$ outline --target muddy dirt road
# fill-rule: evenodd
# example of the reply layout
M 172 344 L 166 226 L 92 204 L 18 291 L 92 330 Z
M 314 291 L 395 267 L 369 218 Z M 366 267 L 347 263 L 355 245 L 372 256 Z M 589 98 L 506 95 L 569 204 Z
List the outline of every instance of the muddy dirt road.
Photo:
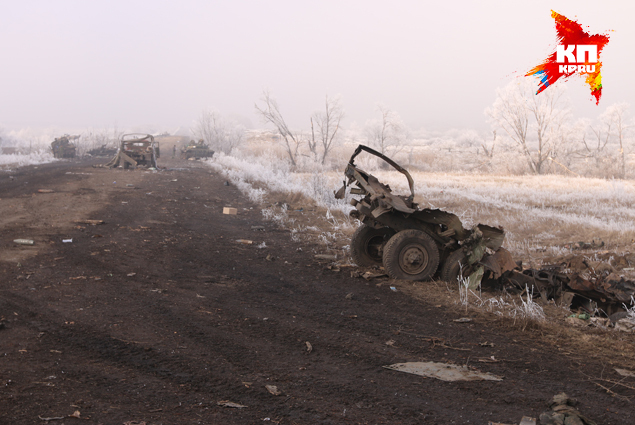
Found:
M 579 410 L 600 424 L 631 424 L 632 403 L 615 398 L 589 380 L 589 376 L 615 376 L 612 366 L 591 352 L 572 352 L 533 334 L 480 321 L 455 323 L 460 313 L 414 299 L 402 289 L 409 283 L 351 278 L 348 270 L 333 272 L 315 259 L 310 244 L 293 242 L 288 233 L 263 220 L 259 207 L 242 198 L 237 189 L 202 165 L 175 161 L 161 164 L 180 169 L 156 172 L 92 169 L 87 162 L 67 162 L 31 167 L 0 175 L 0 420 L 1 424 L 287 424 L 457 424 L 518 423 L 523 415 L 538 417 L 551 397 L 563 391 L 579 400 Z M 503 381 L 444 382 L 384 369 L 384 365 L 409 361 L 433 361 L 466 364 L 504 377 Z M 36 240 L 32 247 L 12 243 L 16 237 Z M 224 206 L 237 207 L 239 215 L 222 215 Z M 244 405 L 243 409 L 219 406 L 223 401 Z M 103 225 L 82 224 L 86 219 L 105 220 Z M 265 387 L 274 385 L 280 394 L 275 396 Z M 254 240 L 252 245 L 237 243 L 238 239 Z

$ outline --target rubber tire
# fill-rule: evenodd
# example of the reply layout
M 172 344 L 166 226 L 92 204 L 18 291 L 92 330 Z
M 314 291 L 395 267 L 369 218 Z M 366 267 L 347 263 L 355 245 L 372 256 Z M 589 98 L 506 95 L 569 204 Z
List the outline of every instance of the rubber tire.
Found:
M 376 238 L 381 238 L 383 244 L 387 241 L 395 234 L 394 230 L 387 227 L 376 229 L 363 223 L 354 233 L 351 240 L 351 255 L 354 263 L 361 267 L 370 267 L 378 265 L 382 265 L 382 256 L 374 254 L 373 250 L 369 250 L 369 245 L 372 241 L 375 244 L 380 241 Z
M 439 250 L 434 240 L 426 233 L 422 231 L 413 229 L 407 229 L 399 232 L 389 240 L 384 248 L 383 257 L 383 264 L 385 269 L 389 276 L 396 279 L 413 280 L 421 281 L 430 279 L 435 273 L 439 264 Z M 413 270 L 406 270 L 402 265 L 403 256 L 409 253 L 415 255 L 417 251 L 425 257 L 421 262 L 422 264 L 420 268 Z
M 459 275 L 462 274 L 464 278 L 469 276 L 470 272 L 466 254 L 464 253 L 463 249 L 458 249 L 450 254 L 443 264 L 439 277 L 442 280 L 449 283 L 457 283 Z

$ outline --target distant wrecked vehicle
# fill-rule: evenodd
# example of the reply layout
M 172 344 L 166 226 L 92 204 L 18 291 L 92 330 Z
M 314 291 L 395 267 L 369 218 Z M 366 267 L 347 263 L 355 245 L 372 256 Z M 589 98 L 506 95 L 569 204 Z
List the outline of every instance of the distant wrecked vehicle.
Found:
M 214 151 L 210 149 L 208 145 L 206 145 L 202 139 L 197 142 L 191 140 L 185 147 L 181 149 L 181 158 L 186 159 L 196 159 L 212 157 L 214 155 Z
M 104 143 L 101 147 L 92 149 L 87 152 L 88 155 L 95 157 L 109 157 L 114 155 L 118 152 L 116 147 L 109 147 L 105 144 Z
M 118 151 L 114 158 L 108 163 L 103 166 L 112 168 L 115 167 L 121 167 L 125 169 L 132 167 L 145 166 L 149 168 L 153 167 L 157 168 L 157 160 L 160 156 L 160 151 L 159 144 L 151 134 L 135 133 L 124 134 L 121 139 Z
M 479 283 L 485 268 L 499 274 L 516 266 L 507 250 L 501 247 L 504 240 L 504 229 L 481 224 L 466 230 L 456 215 L 437 209 L 421 209 L 414 201 L 414 182 L 408 171 L 386 156 L 364 145 L 359 145 L 351 157 L 345 171 L 346 179 L 342 188 L 336 192 L 336 198 L 343 199 L 348 186 L 354 185 L 349 192 L 353 195 L 362 195 L 361 199 L 351 199 L 351 204 L 356 208 L 349 214 L 363 223 L 353 234 L 351 242 L 351 254 L 354 262 L 360 266 L 382 265 L 391 278 L 411 280 L 428 280 L 438 273 L 439 279 L 456 282 L 459 277 Z M 408 196 L 394 195 L 388 185 L 383 184 L 375 177 L 357 167 L 353 161 L 363 151 L 375 155 L 407 177 L 410 192 Z
M 79 137 L 77 136 L 64 135 L 53 140 L 55 141 L 51 143 L 51 147 L 53 154 L 54 158 L 62 159 L 63 158 L 75 158 L 76 154 L 76 149 L 75 145 L 70 142 L 71 139 L 75 140 Z

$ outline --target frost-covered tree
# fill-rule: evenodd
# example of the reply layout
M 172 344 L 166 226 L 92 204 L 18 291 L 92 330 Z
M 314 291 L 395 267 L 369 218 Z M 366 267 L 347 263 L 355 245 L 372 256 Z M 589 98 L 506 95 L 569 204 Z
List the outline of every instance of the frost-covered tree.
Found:
M 562 132 L 569 117 L 569 113 L 563 87 L 553 86 L 537 95 L 534 91 L 534 86 L 529 79 L 513 80 L 503 88 L 497 89 L 497 97 L 493 105 L 485 110 L 494 129 L 500 128 L 518 146 L 528 163 L 530 169 L 533 173 L 540 174 L 545 171 L 547 161 L 551 159 L 557 150 L 557 145 L 562 139 Z
M 211 109 L 203 110 L 191 129 L 191 131 L 195 138 L 201 139 L 214 150 L 223 152 L 226 154 L 230 154 L 232 150 L 241 144 L 244 139 L 245 133 L 245 128 L 241 125 L 226 119 L 217 111 Z
M 379 119 L 374 119 L 367 121 L 365 128 L 365 132 L 368 144 L 383 154 L 389 156 L 393 156 L 400 152 L 409 141 L 409 132 L 398 113 L 382 105 L 378 105 L 377 109 L 380 115 Z
M 320 162 L 324 164 L 328 155 L 334 146 L 340 128 L 340 124 L 344 114 L 339 97 L 331 98 L 330 99 L 327 94 L 325 102 L 325 107 L 323 111 L 314 113 L 311 119 L 311 138 L 308 143 L 310 151 L 312 152 L 317 162 L 319 156 L 321 157 Z M 318 147 L 321 147 L 321 153 L 318 153 Z M 317 139 L 316 136 L 316 128 L 317 126 Z
M 297 157 L 302 140 L 301 136 L 292 132 L 289 128 L 281 113 L 276 100 L 272 98 L 268 91 L 264 91 L 261 101 L 264 105 L 260 106 L 256 103 L 255 108 L 265 122 L 274 125 L 282 138 L 283 144 L 292 165 L 295 167 Z
M 628 103 L 623 102 L 610 105 L 601 116 L 600 119 L 608 123 L 609 127 L 611 127 L 617 142 L 618 148 L 618 159 L 620 166 L 619 176 L 623 179 L 626 175 L 626 162 L 625 158 L 626 140 L 627 131 L 629 131 L 632 127 L 632 123 L 627 123 L 626 113 L 629 107 Z

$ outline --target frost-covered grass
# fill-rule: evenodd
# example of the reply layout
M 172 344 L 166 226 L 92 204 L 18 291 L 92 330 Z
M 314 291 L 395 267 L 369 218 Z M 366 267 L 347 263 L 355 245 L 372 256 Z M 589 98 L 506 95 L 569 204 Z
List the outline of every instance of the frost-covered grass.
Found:
M 27 154 L 18 154 L 0 155 L 0 168 L 21 167 L 21 166 L 42 164 L 56 161 L 51 152 L 46 150 L 41 150 Z
M 205 162 L 217 171 L 223 174 L 255 203 L 262 203 L 267 193 L 276 193 L 301 195 L 308 201 L 317 206 L 326 208 L 332 211 L 339 211 L 347 213 L 351 210 L 348 200 L 336 200 L 333 191 L 340 187 L 343 179 L 341 174 L 325 171 L 325 169 L 316 164 L 311 164 L 312 169 L 294 173 L 288 163 L 272 156 L 251 156 L 245 155 L 231 156 L 220 153 Z
M 635 185 L 629 180 L 614 180 L 556 175 L 520 176 L 485 175 L 469 173 L 442 173 L 415 171 L 411 173 L 415 183 L 416 201 L 424 208 L 439 208 L 456 214 L 467 228 L 479 223 L 503 227 L 506 231 L 505 246 L 516 255 L 526 259 L 528 255 L 549 256 L 561 256 L 571 252 L 570 242 L 601 242 L 616 247 L 628 247 L 635 238 Z M 342 184 L 343 170 L 331 170 L 314 164 L 304 165 L 301 172 L 294 172 L 287 162 L 272 155 L 251 156 L 244 154 L 235 157 L 222 154 L 207 162 L 216 170 L 223 173 L 255 202 L 262 202 L 268 193 L 294 194 L 330 211 L 339 211 L 346 214 L 351 208 L 348 202 L 350 195 L 344 200 L 336 200 L 333 194 Z M 358 165 L 390 186 L 396 194 L 409 194 L 407 180 L 401 173 L 377 168 L 376 164 L 360 156 Z
M 423 207 L 443 209 L 457 214 L 466 227 L 479 223 L 502 226 L 507 230 L 506 245 L 514 251 L 548 250 L 555 255 L 564 253 L 562 245 L 569 242 L 601 240 L 607 243 L 626 244 L 635 238 L 635 187 L 631 181 L 612 180 L 554 175 L 536 176 L 507 176 L 413 172 L 412 176 L 415 182 L 416 201 Z M 380 181 L 387 183 L 398 193 L 408 193 L 407 182 L 401 173 L 386 171 L 373 171 Z

